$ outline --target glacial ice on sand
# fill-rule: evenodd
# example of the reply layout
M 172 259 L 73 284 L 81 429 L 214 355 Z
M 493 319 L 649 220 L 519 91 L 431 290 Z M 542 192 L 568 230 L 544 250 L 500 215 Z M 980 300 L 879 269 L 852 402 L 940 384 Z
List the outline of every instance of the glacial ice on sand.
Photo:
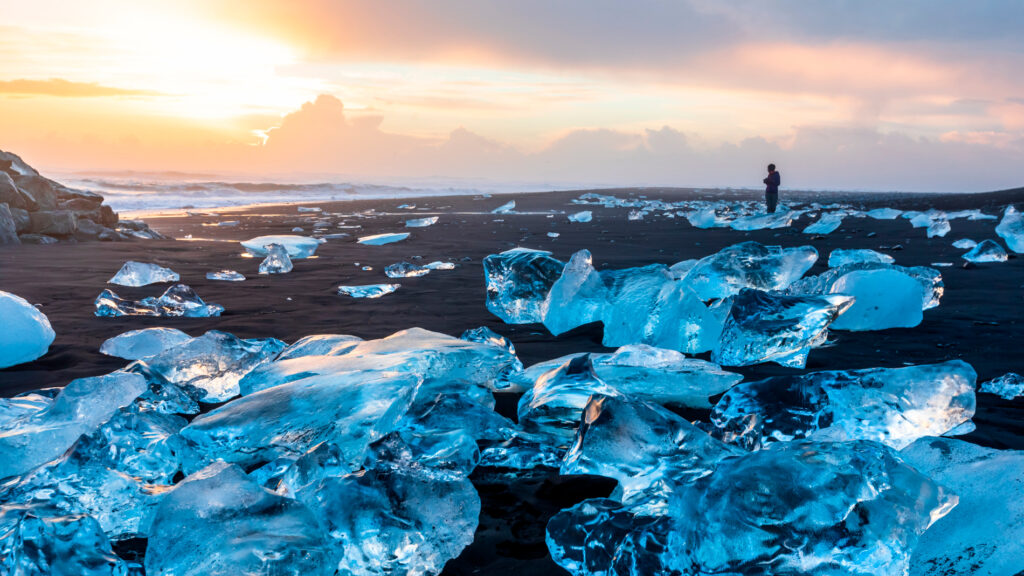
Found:
M 913 278 L 921 285 L 922 291 L 921 309 L 927 310 L 938 306 L 944 291 L 944 285 L 940 271 L 931 268 L 922 266 L 914 267 L 905 267 L 892 264 L 885 264 L 873 262 L 850 263 L 836 268 L 831 268 L 816 276 L 802 278 L 786 288 L 785 292 L 791 294 L 828 294 L 838 292 L 834 288 L 835 284 L 850 273 L 883 270 L 895 271 Z M 879 320 L 884 323 L 884 318 Z
M 403 241 L 409 237 L 411 233 L 385 233 L 375 235 L 365 236 L 358 239 L 358 244 L 377 246 Z
M 848 264 L 855 263 L 874 262 L 886 264 L 890 264 L 894 262 L 894 258 L 890 255 L 881 253 L 874 250 L 866 249 L 835 249 L 830 253 L 828 263 L 829 268 L 836 268 Z
M 1002 262 L 1008 261 L 1008 254 L 995 240 L 986 239 L 979 243 L 968 252 L 962 255 L 962 259 L 975 263 Z
M 432 217 L 424 217 L 424 218 L 405 220 L 405 226 L 413 228 L 426 227 L 430 226 L 438 222 L 439 217 L 436 216 Z
M 749 241 L 727 247 L 701 259 L 692 267 L 683 280 L 703 301 L 738 294 L 743 287 L 766 291 L 782 289 L 797 280 L 812 267 L 818 258 L 817 250 L 811 246 L 785 248 L 778 246 L 766 246 L 753 241 Z
M 419 277 L 428 274 L 431 270 L 430 268 L 407 262 L 399 262 L 385 267 L 385 275 L 389 278 L 400 278 Z
M 8 292 L 0 291 L 0 369 L 31 361 L 44 355 L 55 338 L 55 333 L 45 315 L 23 298 Z
M 943 218 L 942 219 L 938 219 L 928 226 L 927 231 L 927 238 L 940 237 L 944 237 L 951 229 L 950 223 L 947 219 Z
M 586 250 L 581 250 L 573 254 L 556 281 L 550 286 L 543 304 L 543 324 L 555 336 L 559 335 L 581 325 L 600 320 L 606 304 L 607 291 L 599 274 L 593 267 L 591 253 Z
M 980 387 L 981 392 L 997 395 L 1004 399 L 1009 400 L 1024 396 L 1024 376 L 1011 372 L 984 383 Z
M 598 377 L 622 393 L 661 404 L 672 403 L 697 408 L 711 408 L 708 398 L 724 392 L 742 380 L 741 375 L 725 371 L 716 364 L 696 358 L 689 358 L 675 350 L 658 348 L 641 344 L 622 346 L 612 354 L 591 354 L 592 365 Z
M 423 265 L 429 270 L 451 270 L 455 269 L 456 265 L 452 262 L 434 261 Z
M 924 436 L 944 434 L 970 421 L 975 411 L 975 391 L 976 373 L 970 365 L 959 359 L 943 363 L 899 368 L 877 368 L 843 371 L 826 371 L 770 378 L 761 381 L 738 384 L 724 394 L 712 411 L 711 421 L 717 429 L 716 435 L 729 442 L 749 448 L 764 447 L 772 443 L 804 438 L 821 441 L 871 440 L 899 449 Z
M 522 248 L 516 248 L 497 254 L 492 254 L 483 259 L 486 287 L 486 305 L 489 311 L 507 323 L 517 324 L 543 321 L 544 302 L 551 288 L 561 275 L 565 263 L 551 257 L 551 252 Z
M 516 206 L 516 201 L 512 200 L 492 210 L 491 213 L 496 214 L 509 214 L 513 213 Z
M 236 271 L 226 269 L 213 272 L 209 272 L 205 275 L 208 280 L 225 281 L 238 282 L 243 281 L 246 279 L 244 275 Z
M 267 253 L 266 257 L 259 266 L 259 274 L 263 275 L 276 274 L 283 274 L 292 271 L 293 265 L 291 260 L 285 247 L 279 244 L 271 244 L 266 247 Z
M 827 235 L 839 228 L 843 221 L 844 213 L 841 212 L 837 213 L 828 213 L 824 214 L 815 222 L 804 228 L 803 234 L 818 234 Z
M 901 450 L 900 456 L 905 462 L 959 496 L 959 503 L 948 515 L 936 521 L 921 538 L 911 557 L 909 575 L 914 576 L 941 576 L 953 574 L 964 574 L 993 576 L 1019 574 L 1024 553 L 1024 499 L 1019 497 L 1024 480 L 1024 452 L 1013 450 L 997 450 L 954 439 L 926 437 Z
M 78 514 L 67 515 L 53 510 L 45 504 L 31 505 L 5 504 L 0 507 L 0 573 L 16 576 L 124 576 L 128 574 L 127 564 L 113 552 L 109 541 L 96 520 L 90 516 Z
M 995 229 L 996 233 L 1005 241 L 1010 250 L 1019 254 L 1024 254 L 1024 216 L 1012 204 L 1005 208 L 1003 216 L 1001 220 Z
M 770 361 L 785 366 L 801 368 L 805 366 L 809 350 L 825 342 L 829 325 L 853 303 L 853 298 L 845 295 L 805 296 L 789 296 L 743 288 L 733 299 L 721 335 L 712 352 L 712 361 L 723 366 L 746 366 Z
M 953 247 L 963 249 L 969 249 L 974 248 L 979 243 L 971 239 L 964 238 L 954 241 L 952 244 Z
M 292 235 L 270 235 L 266 236 L 260 236 L 240 243 L 248 252 L 254 256 L 264 257 L 268 255 L 269 245 L 276 244 L 283 246 L 291 259 L 303 259 L 313 256 L 317 248 L 326 241 L 321 239 Z
M 346 295 L 355 298 L 362 298 L 375 299 L 394 292 L 400 288 L 402 284 L 373 284 L 371 285 L 339 285 L 336 292 L 340 295 Z
M 100 352 L 106 355 L 131 360 L 135 360 L 154 355 L 191 339 L 188 334 L 173 328 L 154 327 L 129 331 L 104 341 L 100 348 Z
M 732 229 L 740 231 L 749 231 L 767 229 L 776 229 L 789 227 L 795 219 L 799 217 L 801 213 L 800 211 L 792 211 L 784 206 L 779 206 L 777 213 L 757 214 L 738 218 L 729 224 Z
M 127 261 L 122 267 L 107 283 L 131 287 L 140 287 L 155 283 L 176 282 L 180 280 L 179 274 L 167 268 L 155 264 L 132 261 Z
M 346 353 L 364 340 L 352 335 L 327 334 L 318 334 L 304 337 L 285 348 L 274 361 L 279 361 L 307 356 L 317 356 L 340 355 Z
M 914 278 L 900 271 L 892 269 L 878 269 L 874 270 L 855 270 L 841 276 L 831 285 L 831 293 L 843 294 L 854 297 L 853 305 L 848 309 L 831 325 L 831 329 L 861 331 L 917 326 L 923 320 L 922 305 L 924 294 L 921 284 Z
M 586 223 L 592 221 L 592 211 L 582 211 L 568 215 L 568 219 L 570 222 L 581 223 Z
M 521 397 L 518 406 L 518 418 L 520 426 L 527 432 L 537 433 L 568 441 L 576 432 L 582 411 L 588 400 L 593 394 L 601 394 L 607 396 L 621 396 L 619 392 L 601 380 L 594 371 L 589 355 L 584 354 L 573 359 L 541 376 L 530 390 Z
M 879 208 L 870 210 L 866 213 L 868 217 L 879 220 L 894 220 L 903 214 L 903 211 L 891 208 Z
M 159 298 L 147 297 L 140 301 L 134 301 L 123 299 L 109 289 L 104 289 L 94 302 L 96 316 L 105 317 L 136 316 L 169 317 L 217 317 L 225 309 L 217 304 L 209 304 L 203 301 L 190 286 L 182 284 L 176 284 L 165 291 Z

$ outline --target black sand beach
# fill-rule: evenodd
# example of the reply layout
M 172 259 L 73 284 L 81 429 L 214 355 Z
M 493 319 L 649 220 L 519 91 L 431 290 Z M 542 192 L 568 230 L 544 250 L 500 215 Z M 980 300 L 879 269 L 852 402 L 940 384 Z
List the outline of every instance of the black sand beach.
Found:
M 564 261 L 576 250 L 589 248 L 599 271 L 698 258 L 747 239 L 781 246 L 814 245 L 821 257 L 809 274 L 823 272 L 832 249 L 903 247 L 889 252 L 899 265 L 914 266 L 950 261 L 955 266 L 941 269 L 946 288 L 940 307 L 925 312 L 923 322 L 915 328 L 867 332 L 830 332 L 831 345 L 811 351 L 807 371 L 901 366 L 964 359 L 976 369 L 979 383 L 1012 371 L 1024 371 L 1019 339 L 1024 322 L 1024 258 L 965 268 L 953 240 L 994 238 L 995 221 L 955 219 L 947 237 L 927 239 L 923 228 L 914 229 L 906 220 L 884 221 L 850 217 L 832 234 L 815 238 L 800 232 L 811 220 L 803 217 L 788 229 L 741 232 L 728 229 L 697 230 L 683 218 L 670 219 L 652 215 L 641 221 L 627 221 L 628 209 L 570 204 L 580 191 L 484 197 L 441 197 L 318 204 L 334 222 L 362 228 L 328 230 L 352 235 L 322 244 L 315 258 L 295 261 L 294 271 L 287 275 L 258 276 L 259 259 L 242 258 L 238 241 L 265 234 L 290 234 L 295 226 L 310 232 L 316 214 L 300 213 L 291 205 L 147 218 L 153 228 L 178 240 L 12 246 L 0 247 L 0 288 L 40 305 L 58 335 L 48 354 L 39 360 L 0 371 L 0 394 L 8 396 L 32 389 L 64 385 L 74 378 L 103 374 L 120 368 L 126 361 L 99 354 L 101 342 L 125 331 L 152 326 L 172 326 L 195 336 L 213 328 L 247 338 L 272 336 L 290 342 L 311 333 L 343 333 L 374 339 L 414 326 L 459 336 L 464 330 L 484 325 L 511 339 L 525 365 L 574 352 L 603 350 L 601 324 L 588 325 L 556 338 L 539 325 L 507 326 L 484 308 L 483 257 L 517 246 L 549 250 Z M 559 478 L 555 472 L 518 477 L 508 491 L 497 470 L 480 469 L 472 476 L 484 502 L 476 541 L 445 569 L 445 574 L 563 574 L 548 558 L 543 538 L 546 517 L 577 501 L 611 492 L 614 482 L 596 478 Z M 222 317 L 201 319 L 99 318 L 93 315 L 93 301 L 126 259 L 153 262 L 172 269 L 205 300 L 225 306 Z M 928 195 L 800 193 L 782 199 L 846 203 L 856 207 L 953 210 L 979 208 L 996 216 L 1007 203 L 1024 203 L 1024 189 L 997 193 Z M 988 394 L 978 394 L 977 430 L 963 439 L 990 447 L 1024 449 L 1024 401 L 1006 401 Z M 335 295 L 337 285 L 385 283 L 384 266 L 417 257 L 456 262 L 456 269 L 402 280 L 398 292 L 373 300 Z M 622 198 L 639 196 L 670 201 L 695 198 L 693 191 L 673 189 L 601 190 Z M 406 241 L 383 246 L 358 245 L 355 237 L 385 232 L 412 232 Z M 240 271 L 249 279 L 239 283 L 208 281 L 205 273 L 225 268 Z M 749 380 L 792 371 L 772 364 L 738 369 Z M 114 289 L 121 296 L 135 299 L 161 293 L 163 286 Z M 405 219 L 438 215 L 439 223 L 425 228 L 404 228 Z M 498 410 L 514 418 L 516 396 L 499 394 Z M 565 213 L 593 210 L 592 223 L 568 223 Z M 490 214 L 491 210 L 514 198 L 518 214 Z M 230 219 L 240 221 L 236 227 L 209 226 Z M 723 197 L 753 197 L 749 194 L 720 192 Z M 702 418 L 702 413 L 689 411 L 687 418 Z M 404 203 L 417 205 L 415 209 L 398 209 Z

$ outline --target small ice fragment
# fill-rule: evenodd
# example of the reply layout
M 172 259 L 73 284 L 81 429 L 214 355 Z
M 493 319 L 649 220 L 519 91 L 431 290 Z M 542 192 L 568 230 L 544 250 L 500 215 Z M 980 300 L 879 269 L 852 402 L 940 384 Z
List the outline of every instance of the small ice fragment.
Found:
M 105 317 L 135 316 L 196 317 L 209 317 L 218 316 L 225 309 L 217 304 L 209 304 L 203 301 L 190 286 L 182 284 L 176 284 L 165 291 L 159 298 L 147 297 L 140 301 L 133 301 L 120 298 L 117 294 L 108 289 L 101 292 L 94 302 L 96 316 Z
M 438 222 L 439 217 L 435 216 L 433 217 L 427 217 L 416 219 L 410 219 L 405 222 L 405 226 L 413 228 L 426 227 L 430 226 Z
M 826 235 L 836 230 L 842 224 L 844 213 L 841 212 L 837 213 L 828 213 L 821 216 L 819 220 L 805 227 L 802 232 L 805 234 L 819 234 Z
M 954 264 L 950 262 L 931 262 L 930 266 L 942 268 L 948 267 L 952 267 Z
M 338 295 L 347 295 L 356 298 L 367 298 L 374 299 L 394 292 L 402 285 L 398 284 L 374 284 L 372 285 L 341 285 L 337 287 Z
M 179 280 L 180 276 L 172 270 L 154 264 L 132 261 L 127 261 L 117 273 L 107 283 L 132 287 L 140 287 L 155 283 L 174 282 Z
M 372 271 L 373 269 L 373 267 L 368 265 L 366 266 L 364 266 L 360 269 L 363 271 Z
M 1004 262 L 1008 260 L 1008 254 L 995 240 L 985 239 L 968 252 L 961 256 L 965 260 L 976 263 L 997 262 Z
M 582 211 L 568 215 L 569 222 L 584 223 L 592 221 L 592 211 Z
M 557 232 L 549 232 L 548 231 L 547 236 L 551 238 L 556 238 L 560 236 L 561 235 Z
M 978 243 L 971 239 L 963 238 L 965 239 L 960 239 L 952 243 L 953 247 L 961 249 L 970 249 L 975 247 Z
M 627 216 L 628 221 L 642 221 L 647 212 L 640 210 L 631 210 Z
M 512 214 L 516 206 L 515 200 L 512 200 L 498 207 L 491 211 L 491 213 L 496 214 Z
M 209 272 L 205 275 L 208 280 L 225 281 L 238 282 L 246 280 L 245 276 L 238 272 L 233 270 L 224 269 L 216 272 Z
M 321 213 L 323 208 L 317 207 L 307 207 L 299 206 L 296 210 L 300 213 Z
M 868 249 L 836 249 L 831 252 L 829 257 L 828 264 L 829 268 L 835 268 L 846 264 L 866 262 L 875 262 L 889 264 L 895 262 L 892 256 Z
M 405 203 L 407 204 L 402 204 L 398 206 L 397 205 L 397 209 L 404 209 L 408 210 L 415 209 L 417 205 L 411 204 L 409 204 Z
M 1024 254 L 1024 216 L 1012 205 L 1008 205 L 1004 211 L 1004 214 L 1000 222 L 995 229 L 996 233 L 1003 238 L 1010 250 L 1016 253 Z
M 320 244 L 324 243 L 324 240 L 310 237 L 290 235 L 272 235 L 257 237 L 240 243 L 248 253 L 254 256 L 268 256 L 268 246 L 272 244 L 279 244 L 285 248 L 290 258 L 295 259 L 307 258 L 313 255 Z
M 1011 372 L 984 383 L 980 387 L 981 392 L 997 395 L 1007 400 L 1011 400 L 1019 397 L 1024 396 L 1024 376 Z
M 414 264 L 407 262 L 399 262 L 385 267 L 385 273 L 388 278 L 397 278 L 420 277 L 429 273 L 431 269 L 427 267 Z
M 44 355 L 55 338 L 55 333 L 45 315 L 21 297 L 0 290 L 0 369 L 34 360 Z
M 927 229 L 927 238 L 938 237 L 943 237 L 952 229 L 949 222 L 946 218 L 942 218 L 934 221 Z
M 130 360 L 135 360 L 155 355 L 160 353 L 167 349 L 192 339 L 189 335 L 175 328 L 153 327 L 137 330 L 129 331 L 104 341 L 100 348 L 102 354 Z
M 871 210 L 866 213 L 868 217 L 879 220 L 893 220 L 899 217 L 903 212 L 903 211 L 891 208 L 880 208 Z
M 371 245 L 375 246 L 388 244 L 402 241 L 408 238 L 410 234 L 408 233 L 385 233 L 374 235 L 361 237 L 358 239 L 358 243 L 366 245 Z
M 290 272 L 293 268 L 293 265 L 284 246 L 277 244 L 271 244 L 267 246 L 267 256 L 261 263 L 259 267 L 259 274 L 263 275 L 274 274 L 282 274 Z
M 297 233 L 305 232 L 303 231 L 305 230 L 301 227 L 295 227 L 290 231 Z
M 453 262 L 434 261 L 423 266 L 430 270 L 453 270 L 456 266 Z

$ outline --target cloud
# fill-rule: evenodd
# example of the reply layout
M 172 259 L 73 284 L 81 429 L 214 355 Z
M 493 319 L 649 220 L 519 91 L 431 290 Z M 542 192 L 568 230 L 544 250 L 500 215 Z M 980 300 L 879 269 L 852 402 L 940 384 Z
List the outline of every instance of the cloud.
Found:
M 106 86 L 95 83 L 74 82 L 63 79 L 54 78 L 45 80 L 38 80 L 20 79 L 4 81 L 0 81 L 0 94 L 27 96 L 46 96 L 76 98 L 87 97 L 134 96 L 158 96 L 162 94 L 153 91 L 128 89 Z

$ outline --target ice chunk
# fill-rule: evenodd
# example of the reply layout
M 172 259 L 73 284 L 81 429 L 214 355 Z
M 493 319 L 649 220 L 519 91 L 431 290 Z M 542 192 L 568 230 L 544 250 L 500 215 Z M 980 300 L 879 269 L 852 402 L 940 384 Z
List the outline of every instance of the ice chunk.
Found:
M 879 208 L 870 210 L 866 213 L 868 217 L 879 220 L 894 220 L 902 215 L 903 211 L 891 208 Z
M 621 347 L 613 354 L 591 354 L 594 371 L 600 379 L 622 393 L 658 403 L 675 403 L 696 408 L 711 408 L 708 397 L 720 394 L 744 379 L 741 375 L 724 371 L 717 364 L 694 358 L 687 358 L 680 352 L 640 344 Z
M 824 214 L 815 222 L 804 228 L 803 234 L 818 234 L 827 235 L 839 228 L 842 223 L 845 213 L 842 212 L 838 213 L 828 213 Z
M 906 574 L 910 556 L 922 532 L 956 505 L 957 497 L 906 464 L 884 446 L 866 441 L 824 443 L 798 441 L 720 462 L 714 473 L 676 490 L 669 513 L 674 523 L 666 546 L 667 564 L 679 574 L 831 574 L 900 576 Z
M 188 477 L 166 496 L 156 512 L 146 548 L 145 567 L 147 574 L 202 574 L 206 576 L 232 576 L 242 574 L 272 574 L 286 576 L 328 576 L 335 573 L 338 559 L 313 513 L 302 503 L 267 492 L 235 465 L 216 463 Z
M 339 285 L 336 292 L 340 295 L 346 295 L 355 298 L 364 298 L 375 299 L 394 292 L 400 288 L 402 284 L 373 284 L 371 285 Z
M 942 219 L 938 219 L 928 226 L 927 231 L 927 238 L 938 237 L 944 237 L 951 229 L 949 221 L 943 218 Z
M 952 247 L 963 249 L 967 249 L 974 248 L 978 243 L 971 239 L 963 238 L 965 239 L 960 239 L 952 243 Z
M 1024 377 L 1016 373 L 1011 372 L 1003 375 L 990 381 L 983 383 L 980 388 L 981 392 L 998 395 L 1004 399 L 1009 400 L 1024 396 Z
M 293 265 L 285 247 L 279 244 L 271 244 L 266 246 L 267 254 L 266 258 L 262 261 L 259 267 L 259 274 L 263 275 L 274 274 L 282 274 L 290 272 L 293 268 Z
M 544 314 L 544 303 L 551 288 L 560 277 L 565 264 L 551 257 L 551 252 L 522 248 L 517 248 L 500 253 L 487 256 L 483 261 L 486 285 L 486 304 L 489 311 L 507 323 L 514 324 L 522 324 L 542 321 Z
M 561 235 L 557 232 L 547 232 L 547 234 L 546 235 L 551 238 L 557 238 Z
M 0 369 L 34 360 L 44 355 L 55 338 L 55 333 L 45 315 L 21 297 L 0 290 Z
M 1011 250 L 1016 253 L 1024 254 L 1024 216 L 1012 205 L 1008 205 L 1005 209 L 1002 219 L 995 229 L 996 233 L 1000 236 Z
M 631 210 L 626 217 L 630 221 L 642 221 L 647 213 L 646 211 L 638 210 Z
M 80 435 L 90 433 L 110 418 L 117 409 L 127 405 L 147 389 L 145 381 L 140 375 L 121 372 L 115 372 L 107 375 L 73 380 L 56 397 L 51 403 L 37 411 L 25 413 L 16 418 L 0 422 L 0 478 L 18 475 L 59 456 L 78 439 Z
M 439 218 L 437 215 L 433 217 L 427 217 L 415 219 L 405 220 L 405 226 L 408 227 L 418 228 L 421 227 L 427 227 L 432 225 L 438 222 Z
M 167 268 L 155 264 L 132 261 L 127 261 L 117 273 L 107 282 L 109 283 L 123 286 L 138 287 L 156 283 L 176 282 L 181 278 L 178 274 Z
M 123 299 L 111 290 L 104 290 L 94 301 L 96 316 L 105 317 L 136 316 L 169 317 L 208 317 L 219 316 L 224 308 L 217 304 L 207 304 L 188 285 L 176 284 L 165 291 L 159 298 L 147 297 L 140 301 L 134 301 Z
M 828 294 L 838 292 L 832 288 L 844 276 L 853 272 L 883 270 L 889 270 L 899 272 L 914 278 L 921 286 L 923 295 L 921 305 L 922 310 L 930 309 L 938 306 L 944 291 L 944 286 L 940 272 L 932 268 L 924 267 L 904 267 L 892 264 L 885 264 L 873 262 L 863 262 L 848 264 L 827 270 L 820 275 L 801 279 L 795 282 L 784 291 L 789 294 Z
M 725 394 L 712 411 L 711 421 L 718 429 L 718 435 L 727 441 L 750 447 L 762 446 L 769 443 L 806 438 L 826 441 L 873 440 L 899 449 L 924 436 L 942 434 L 970 420 L 975 411 L 975 372 L 969 364 L 956 360 L 943 363 L 899 368 L 876 368 L 846 371 L 827 371 L 780 377 L 736 385 Z
M 805 365 L 809 349 L 825 342 L 829 325 L 853 303 L 853 298 L 845 295 L 805 296 L 788 296 L 744 289 L 734 297 L 719 340 L 712 353 L 712 361 L 725 366 L 744 366 L 771 361 L 786 366 L 801 368 Z
M 152 373 L 158 374 L 168 382 L 180 386 L 191 386 L 206 392 L 201 401 L 209 403 L 222 402 L 240 394 L 239 380 L 254 368 L 265 362 L 273 360 L 285 347 L 285 343 L 273 338 L 242 340 L 228 333 L 217 331 L 209 331 L 204 334 L 154 356 L 138 361 L 145 364 Z
M 911 557 L 909 575 L 914 576 L 940 576 L 949 574 L 998 575 L 1019 573 L 1024 546 L 1024 501 L 1019 496 L 1024 480 L 1024 452 L 1012 450 L 996 450 L 949 438 L 922 438 L 901 451 L 900 455 L 906 463 L 958 495 L 959 503 L 948 515 L 936 521 L 921 538 Z
M 428 575 L 440 573 L 447 561 L 455 557 L 473 541 L 480 512 L 480 499 L 473 485 L 464 477 L 433 475 L 421 469 L 409 468 L 363 471 L 345 476 L 325 478 L 311 494 L 299 494 L 300 500 L 308 503 L 339 549 L 338 573 L 356 576 Z
M 418 277 L 423 276 L 429 273 L 431 269 L 423 266 L 406 262 L 399 262 L 385 267 L 385 273 L 388 278 L 399 278 Z
M 284 349 L 276 359 L 277 361 L 308 356 L 340 355 L 348 352 L 364 340 L 358 337 L 349 335 L 322 334 L 306 336 Z
M 291 259 L 303 259 L 313 256 L 317 248 L 326 241 L 320 239 L 294 235 L 270 235 L 268 236 L 260 236 L 240 243 L 247 252 L 255 256 L 264 257 L 268 255 L 269 245 L 276 244 L 283 246 Z
M 430 270 L 454 270 L 456 266 L 453 262 L 434 261 L 424 265 L 424 267 Z
M 328 375 L 306 377 L 258 391 L 228 403 L 210 412 L 196 417 L 180 434 L 194 446 L 197 460 L 185 462 L 186 471 L 196 470 L 218 459 L 246 466 L 285 457 L 297 458 L 320 442 L 331 442 L 338 446 L 353 469 L 359 464 L 368 445 L 391 430 L 408 409 L 422 381 L 419 375 L 375 370 L 357 372 L 336 372 Z
M 692 226 L 702 229 L 706 229 L 718 227 L 724 227 L 729 225 L 728 219 L 718 217 L 716 206 L 709 206 L 690 213 L 686 217 Z
M 13 504 L 0 505 L 0 573 L 12 576 L 126 576 L 129 567 L 112 551 L 110 543 L 95 519 L 85 515 L 66 515 L 53 511 L 44 504 L 29 506 Z
M 593 267 L 591 253 L 587 250 L 581 250 L 573 254 L 565 265 L 560 276 L 549 289 L 542 308 L 544 312 L 543 323 L 550 332 L 556 336 L 582 325 L 601 319 L 608 295 L 601 277 Z
M 784 248 L 777 246 L 765 246 L 753 241 L 749 241 L 731 246 L 699 260 L 682 280 L 704 301 L 738 294 L 742 288 L 751 288 L 759 290 L 780 290 L 797 280 L 814 265 L 818 257 L 817 250 L 811 246 Z
M 975 263 L 998 262 L 1003 262 L 1008 260 L 1008 255 L 1001 245 L 992 240 L 986 239 L 979 243 L 972 249 L 968 252 L 962 255 L 962 259 Z
M 874 270 L 855 270 L 841 276 L 833 283 L 830 289 L 832 293 L 849 295 L 854 298 L 853 304 L 831 325 L 831 329 L 861 331 L 917 326 L 923 319 L 922 309 L 925 295 L 921 285 L 916 279 L 898 270 L 890 269 L 878 269 Z
M 583 223 L 590 222 L 592 219 L 592 211 L 582 211 L 568 215 L 568 219 L 570 222 Z
M 496 214 L 509 214 L 513 213 L 516 206 L 516 201 L 512 200 L 498 207 L 491 211 L 491 213 Z
M 189 335 L 177 329 L 160 327 L 153 327 L 144 329 L 129 331 L 104 341 L 100 348 L 100 352 L 107 355 L 130 360 L 135 360 L 154 355 L 191 339 Z
M 380 234 L 360 237 L 358 243 L 366 245 L 378 246 L 398 242 L 407 239 L 410 235 L 410 233 L 384 233 Z
M 225 281 L 238 282 L 243 281 L 246 279 L 244 275 L 233 270 L 226 270 L 222 270 L 213 272 L 209 272 L 205 275 L 208 280 Z
M 830 254 L 828 264 L 829 268 L 834 268 L 848 264 L 855 263 L 873 262 L 877 263 L 890 264 L 894 262 L 894 258 L 892 256 L 868 249 L 835 249 Z
M 517 429 L 508 440 L 488 447 L 481 451 L 479 466 L 506 468 L 517 470 L 529 470 L 537 468 L 559 468 L 565 450 L 562 439 L 554 439 L 544 434 L 533 434 Z
M 594 371 L 589 355 L 583 355 L 573 359 L 541 376 L 532 388 L 521 397 L 518 406 L 518 418 L 520 426 L 527 432 L 542 434 L 567 441 L 573 437 L 579 424 L 583 409 L 591 395 L 621 396 L 619 392 L 601 380 Z
M 728 224 L 732 229 L 740 231 L 747 231 L 767 229 L 776 229 L 788 227 L 792 224 L 793 220 L 799 217 L 802 212 L 796 211 L 792 211 L 780 206 L 778 212 L 764 214 L 747 216 L 739 218 Z
M 507 352 L 515 360 L 509 364 L 505 372 L 517 372 L 523 370 L 523 365 L 516 355 L 516 350 L 510 339 L 501 335 L 486 327 L 478 327 L 478 328 L 466 330 L 460 335 L 460 339 L 470 342 L 481 343 L 494 346 Z

